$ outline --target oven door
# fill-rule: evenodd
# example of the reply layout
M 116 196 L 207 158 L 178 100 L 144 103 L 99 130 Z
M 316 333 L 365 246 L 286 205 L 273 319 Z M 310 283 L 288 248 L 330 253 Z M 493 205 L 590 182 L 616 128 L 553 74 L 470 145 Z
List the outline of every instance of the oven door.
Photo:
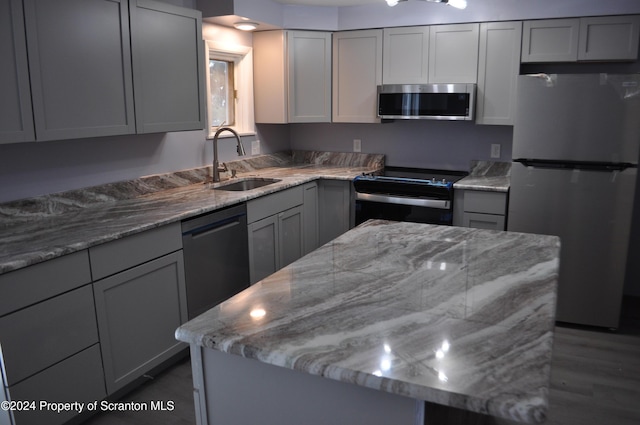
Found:
M 397 197 L 385 195 L 361 193 L 356 193 L 355 221 L 357 225 L 369 219 L 379 219 L 433 224 L 452 225 L 452 209 L 450 200 L 436 199 L 414 198 Z

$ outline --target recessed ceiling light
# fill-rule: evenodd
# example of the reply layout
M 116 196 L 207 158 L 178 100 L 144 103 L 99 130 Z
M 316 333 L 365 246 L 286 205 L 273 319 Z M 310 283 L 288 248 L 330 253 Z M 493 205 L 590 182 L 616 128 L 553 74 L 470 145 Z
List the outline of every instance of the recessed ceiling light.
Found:
M 234 28 L 244 31 L 251 31 L 255 30 L 258 26 L 259 24 L 254 22 L 246 21 L 242 22 L 237 22 L 233 24 Z

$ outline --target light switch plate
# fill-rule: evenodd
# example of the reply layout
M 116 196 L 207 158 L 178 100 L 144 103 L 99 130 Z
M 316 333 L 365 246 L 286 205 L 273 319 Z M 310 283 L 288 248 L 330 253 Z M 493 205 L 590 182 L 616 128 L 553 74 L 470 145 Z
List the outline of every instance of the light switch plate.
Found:
M 254 140 L 256 141 L 252 141 L 251 148 L 251 155 L 259 155 L 260 153 L 260 141 L 258 140 Z

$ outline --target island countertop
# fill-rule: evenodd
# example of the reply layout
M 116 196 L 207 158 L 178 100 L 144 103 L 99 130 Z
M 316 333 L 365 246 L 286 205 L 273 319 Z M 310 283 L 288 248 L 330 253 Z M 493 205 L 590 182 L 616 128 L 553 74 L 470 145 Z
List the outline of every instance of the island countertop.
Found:
M 560 245 L 557 237 L 454 227 L 372 220 L 361 225 L 180 327 L 175 336 L 181 341 L 286 368 L 425 401 L 525 423 L 541 423 L 546 417 L 554 322 Z

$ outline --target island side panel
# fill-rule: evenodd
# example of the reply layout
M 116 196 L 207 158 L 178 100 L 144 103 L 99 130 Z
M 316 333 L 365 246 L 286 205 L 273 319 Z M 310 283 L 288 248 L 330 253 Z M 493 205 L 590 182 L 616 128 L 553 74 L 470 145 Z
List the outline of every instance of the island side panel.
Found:
M 192 345 L 191 350 L 197 425 L 247 424 L 256 423 L 263 425 L 324 425 L 328 424 L 397 425 L 423 425 L 424 402 L 392 394 L 263 363 L 243 357 Z

